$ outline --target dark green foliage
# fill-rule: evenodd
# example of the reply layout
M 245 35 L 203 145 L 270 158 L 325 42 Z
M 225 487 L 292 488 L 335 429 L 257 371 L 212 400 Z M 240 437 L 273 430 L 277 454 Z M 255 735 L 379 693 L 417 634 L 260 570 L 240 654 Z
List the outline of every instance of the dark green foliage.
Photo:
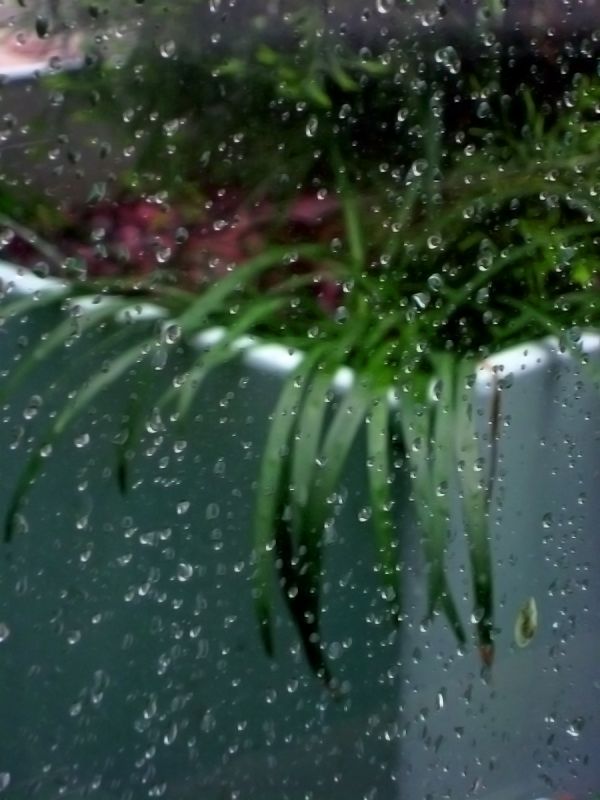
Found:
M 446 50 L 388 42 L 379 54 L 330 41 L 309 14 L 297 20 L 295 41 L 281 48 L 251 38 L 227 56 L 215 49 L 201 59 L 163 58 L 152 44 L 140 46 L 121 70 L 100 64 L 79 74 L 52 79 L 85 105 L 85 113 L 112 119 L 126 142 L 143 130 L 129 183 L 141 192 L 159 188 L 172 198 L 194 189 L 235 184 L 247 197 L 276 199 L 282 209 L 306 188 L 325 190 L 339 202 L 338 229 L 324 242 L 274 243 L 197 296 L 156 284 L 143 295 L 163 308 L 184 339 L 213 325 L 226 325 L 228 331 L 214 348 L 200 353 L 185 379 L 151 402 L 155 408 L 173 407 L 181 424 L 207 372 L 237 354 L 236 340 L 247 333 L 305 351 L 283 388 L 264 449 L 256 503 L 255 538 L 256 575 L 255 594 L 262 638 L 268 653 L 274 652 L 271 625 L 273 583 L 277 580 L 312 669 L 331 685 L 321 640 L 320 599 L 324 531 L 335 515 L 335 495 L 354 439 L 365 420 L 372 523 L 382 586 L 394 622 L 401 620 L 401 582 L 392 512 L 394 470 L 389 447 L 393 421 L 388 394 L 395 388 L 406 452 L 411 461 L 428 571 L 428 621 L 442 611 L 460 643 L 469 641 L 444 567 L 450 502 L 440 485 L 460 486 L 472 578 L 474 633 L 485 663 L 492 663 L 494 630 L 493 559 L 486 525 L 493 500 L 494 456 L 483 480 L 475 468 L 481 453 L 471 424 L 469 395 L 476 364 L 489 353 L 532 338 L 600 325 L 597 256 L 600 233 L 600 78 L 548 64 L 547 71 L 561 80 L 544 82 L 534 70 L 527 86 L 510 64 L 510 52 L 497 45 L 477 64 L 447 45 Z M 155 335 L 127 347 L 102 374 L 91 375 L 53 423 L 43 443 L 58 437 L 99 393 L 148 356 L 159 339 Z M 132 407 L 120 450 L 118 476 L 123 489 L 142 411 Z M 69 323 L 63 323 L 14 373 L 14 382 L 70 335 Z M 36 447 L 19 485 L 6 522 L 9 536 L 25 494 L 41 465 Z M 314 301 L 315 283 L 326 283 L 340 289 L 338 308 L 327 310 Z M 332 382 L 341 365 L 354 369 L 353 387 L 339 399 Z M 104 282 L 99 289 L 119 296 L 115 310 L 139 302 L 116 283 Z M 318 262 L 318 271 L 308 274 L 293 269 L 304 257 Z M 106 313 L 100 309 L 86 317 L 85 325 L 101 324 Z M 490 408 L 490 424 L 497 437 L 497 409 Z M 74 281 L 72 294 L 90 287 Z M 280 276 L 265 289 L 265 277 Z

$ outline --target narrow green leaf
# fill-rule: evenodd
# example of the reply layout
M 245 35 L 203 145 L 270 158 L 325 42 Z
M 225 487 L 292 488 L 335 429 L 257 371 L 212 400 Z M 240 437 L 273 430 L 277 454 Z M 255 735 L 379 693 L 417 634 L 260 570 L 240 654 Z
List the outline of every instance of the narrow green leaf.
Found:
M 26 295 L 7 302 L 0 305 L 0 319 L 5 320 L 16 319 L 37 309 L 49 307 L 62 304 L 69 295 L 68 291 L 66 290 L 54 290 Z
M 333 389 L 333 381 L 337 371 L 346 361 L 349 351 L 361 333 L 361 329 L 357 329 L 349 335 L 342 337 L 337 344 L 331 346 L 312 378 L 300 411 L 291 457 L 291 485 L 293 489 L 291 504 L 293 528 L 296 534 L 301 530 L 317 463 L 317 459 L 323 435 L 324 422 L 329 404 L 329 396 Z
M 50 427 L 41 446 L 30 457 L 14 491 L 5 522 L 5 541 L 11 539 L 15 529 L 16 518 L 24 498 L 44 461 L 41 453 L 55 442 L 78 417 L 100 392 L 108 388 L 129 369 L 135 365 L 147 352 L 155 337 L 151 337 L 129 348 L 114 359 L 110 364 L 81 387 L 73 399 L 67 402 Z
M 359 90 L 359 85 L 340 64 L 336 57 L 332 57 L 330 63 L 331 76 L 337 85 L 345 92 L 355 92 Z
M 491 444 L 487 478 L 482 474 L 481 455 L 472 415 L 472 403 L 466 392 L 467 379 L 474 373 L 474 366 L 468 362 L 463 363 L 457 373 L 455 405 L 456 420 L 455 428 L 457 455 L 463 466 L 460 476 L 462 490 L 464 523 L 468 544 L 474 600 L 474 611 L 480 651 L 486 664 L 490 665 L 493 657 L 493 633 L 494 617 L 492 557 L 488 531 L 490 506 L 496 466 L 496 440 L 499 430 L 500 396 L 496 377 L 492 393 L 489 414 Z
M 423 178 L 414 176 L 411 176 L 411 183 L 403 189 L 403 204 L 394 221 L 392 228 L 392 232 L 387 241 L 384 252 L 391 261 L 396 258 L 398 251 L 403 243 L 409 239 L 406 229 L 408 224 L 413 216 L 423 189 Z
M 406 451 L 412 464 L 413 484 L 417 510 L 423 533 L 423 548 L 428 570 L 428 605 L 426 619 L 430 622 L 438 608 L 442 610 L 458 641 L 462 644 L 466 641 L 466 635 L 448 583 L 444 565 L 449 512 L 447 495 L 438 494 L 439 483 L 450 479 L 449 464 L 447 453 L 449 422 L 442 416 L 444 405 L 444 386 L 443 381 L 436 393 L 437 398 L 435 403 L 430 395 L 429 379 L 426 374 L 417 374 L 411 378 L 412 393 L 405 393 L 401 399 L 401 420 Z M 436 436 L 441 436 L 441 441 L 436 441 Z
M 119 490 L 123 495 L 128 492 L 131 482 L 130 474 L 131 470 L 130 459 L 132 450 L 140 440 L 145 416 L 145 404 L 150 396 L 154 377 L 148 370 L 142 385 L 129 398 L 127 414 L 127 421 L 122 439 L 117 445 L 116 468 L 116 477 Z
M 113 299 L 99 307 L 75 319 L 70 316 L 57 325 L 46 338 L 41 340 L 37 346 L 25 357 L 20 361 L 0 389 L 0 402 L 14 391 L 26 376 L 38 365 L 42 363 L 58 349 L 75 336 L 79 336 L 89 329 L 93 328 L 109 318 L 113 318 L 119 310 L 127 307 L 128 303 Z
M 322 540 L 325 525 L 331 514 L 330 499 L 338 484 L 351 447 L 363 421 L 371 398 L 369 390 L 357 381 L 344 397 L 326 434 L 320 456 L 321 467 L 317 472 L 309 497 L 306 518 L 299 535 L 298 586 L 308 613 L 315 624 L 315 635 L 320 638 L 319 626 L 320 604 L 319 586 L 322 567 Z
M 291 498 L 292 528 L 297 533 L 301 530 L 307 505 L 323 431 L 323 425 L 328 406 L 328 397 L 337 363 L 330 362 L 321 366 L 321 370 L 314 375 L 307 390 L 299 415 L 291 456 L 291 471 L 290 484 L 293 491 Z
M 271 627 L 271 613 L 272 601 L 271 594 L 274 540 L 281 507 L 281 495 L 285 463 L 289 453 L 290 440 L 296 421 L 296 413 L 308 380 L 322 354 L 318 348 L 304 358 L 285 383 L 275 408 L 263 454 L 258 482 L 254 529 L 254 546 L 257 562 L 255 578 L 256 607 L 263 643 L 268 654 L 274 653 Z
M 160 403 L 164 404 L 178 394 L 177 413 L 178 423 L 182 423 L 187 416 L 202 383 L 214 368 L 222 365 L 236 356 L 239 352 L 235 345 L 242 336 L 246 335 L 259 324 L 283 309 L 287 302 L 281 298 L 269 298 L 251 305 L 249 309 L 240 319 L 235 321 L 224 333 L 223 338 L 197 358 L 181 387 L 176 389 L 172 388 Z
M 338 152 L 334 149 L 332 157 L 337 180 L 338 192 L 342 206 L 345 226 L 345 231 L 348 242 L 350 257 L 355 269 L 363 269 L 365 262 L 365 248 L 359 211 L 355 193 L 349 183 L 346 172 L 346 168 Z
M 183 334 L 189 334 L 200 330 L 207 325 L 210 315 L 224 308 L 229 297 L 249 284 L 262 273 L 278 265 L 284 264 L 286 260 L 292 256 L 299 258 L 316 258 L 327 254 L 326 249 L 319 245 L 300 245 L 292 247 L 273 247 L 242 264 L 225 277 L 217 281 L 213 284 L 178 317 L 176 321 L 181 327 Z
M 305 93 L 313 103 L 321 108 L 328 109 L 332 108 L 332 102 L 323 85 L 317 78 L 309 78 L 301 83 Z
M 202 353 L 196 361 L 183 386 L 179 387 L 170 386 L 156 402 L 157 409 L 164 408 L 179 395 L 178 414 L 178 422 L 182 422 L 189 411 L 201 383 L 213 369 L 235 357 L 238 352 L 232 345 L 243 335 L 260 322 L 283 308 L 285 304 L 284 298 L 270 298 L 251 307 L 247 313 L 227 330 L 223 338 L 213 347 Z M 128 471 L 129 471 L 128 458 L 131 448 L 138 441 L 144 417 L 142 398 L 140 396 L 130 409 L 124 438 L 117 451 L 117 479 L 121 492 L 126 492 L 129 484 Z
M 374 401 L 369 423 L 366 427 L 367 435 L 368 476 L 370 489 L 371 515 L 382 573 L 382 583 L 394 622 L 399 622 L 401 610 L 401 602 L 398 577 L 398 560 L 395 546 L 394 525 L 392 513 L 392 495 L 391 491 L 392 469 L 390 461 L 390 405 L 387 391 L 383 391 Z
M 297 568 L 297 557 L 295 553 L 293 535 L 290 524 L 286 517 L 286 509 L 290 479 L 290 460 L 287 456 L 282 465 L 282 475 L 278 497 L 274 533 L 276 565 L 282 594 L 289 612 L 298 632 L 308 664 L 313 672 L 328 688 L 332 689 L 332 677 L 321 645 L 318 621 L 312 614 L 306 603 L 306 597 L 301 590 Z

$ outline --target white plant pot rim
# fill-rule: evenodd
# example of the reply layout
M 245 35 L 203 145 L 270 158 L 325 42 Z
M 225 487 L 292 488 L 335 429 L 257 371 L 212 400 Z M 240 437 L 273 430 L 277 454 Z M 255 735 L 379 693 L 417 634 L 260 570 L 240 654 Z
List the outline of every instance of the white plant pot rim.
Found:
M 551 361 L 558 357 L 567 361 L 572 357 L 560 348 L 557 338 L 549 336 L 534 342 L 526 342 L 503 350 L 481 362 L 476 373 L 476 390 L 484 395 L 492 391 L 494 384 L 493 378 L 499 374 L 502 378 L 520 373 L 547 369 Z M 303 360 L 302 350 L 288 348 L 280 344 L 257 341 L 255 337 L 246 336 L 239 339 L 235 345 L 242 353 L 244 363 L 251 367 L 283 376 L 288 374 Z M 27 269 L 0 260 L 0 282 L 4 288 L 4 295 L 11 292 L 20 295 L 61 291 L 69 286 L 68 282 L 54 277 L 40 278 Z M 205 348 L 219 341 L 224 334 L 224 328 L 214 327 L 194 336 L 191 342 L 199 348 Z M 584 331 L 581 336 L 580 346 L 583 353 L 592 353 L 600 350 L 600 332 Z M 347 367 L 341 367 L 334 377 L 334 387 L 341 391 L 347 390 L 354 382 L 354 371 Z M 164 318 L 164 310 L 152 304 L 143 304 L 140 308 L 140 318 Z M 111 296 L 99 299 L 91 295 L 78 297 L 78 304 L 84 308 L 98 308 L 98 304 L 111 302 Z M 390 389 L 390 398 L 393 402 L 397 399 L 394 391 Z

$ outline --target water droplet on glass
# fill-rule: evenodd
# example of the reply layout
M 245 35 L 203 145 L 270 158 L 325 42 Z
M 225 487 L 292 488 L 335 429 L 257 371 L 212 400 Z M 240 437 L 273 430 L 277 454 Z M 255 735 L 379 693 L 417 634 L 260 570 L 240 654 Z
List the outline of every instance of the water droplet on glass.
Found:
M 80 641 L 81 637 L 81 632 L 78 630 L 72 630 L 67 636 L 67 640 L 70 645 L 76 644 Z
M 379 14 L 387 14 L 393 9 L 395 4 L 395 0 L 376 0 L 376 9 Z
M 318 121 L 317 116 L 311 115 L 308 120 L 306 126 L 306 135 L 311 138 L 315 136 L 318 128 Z
M 0 792 L 4 791 L 9 787 L 11 780 L 11 776 L 9 772 L 0 772 Z
M 178 727 L 176 722 L 172 722 L 168 730 L 163 737 L 163 741 L 165 745 L 170 746 L 175 740 L 177 736 L 178 731 Z
M 0 643 L 4 642 L 8 638 L 10 634 L 10 630 L 6 623 L 0 623 Z
M 441 689 L 437 694 L 435 704 L 436 710 L 440 710 L 444 709 L 446 692 L 445 689 Z
M 178 565 L 177 570 L 177 579 L 181 582 L 187 582 L 193 575 L 193 566 L 187 563 L 183 562 Z
M 159 49 L 160 53 L 163 58 L 170 58 L 174 56 L 176 51 L 176 45 L 174 41 L 170 40 L 161 44 Z
M 40 455 L 42 458 L 46 458 L 50 456 L 52 453 L 52 445 L 48 443 L 40 448 Z
M 485 119 L 490 115 L 491 111 L 491 107 L 487 101 L 482 101 L 479 105 L 477 109 L 477 115 L 479 119 Z
M 80 701 L 71 705 L 69 709 L 69 714 L 71 717 L 75 717 L 79 715 L 81 713 L 83 705 L 82 707 L 82 701 Z
M 331 660 L 336 660 L 340 658 L 343 650 L 341 642 L 334 641 L 329 645 L 328 650 L 328 655 Z
M 33 395 L 30 399 L 26 407 L 23 412 L 23 417 L 27 420 L 33 419 L 37 414 L 42 404 L 42 400 L 41 396 L 37 395 Z
M 430 301 L 430 297 L 428 293 L 424 292 L 420 292 L 412 295 L 412 300 L 414 304 L 418 310 L 422 310 L 426 309 Z
M 430 275 L 427 281 L 428 286 L 431 290 L 435 292 L 439 291 L 443 288 L 444 282 L 442 277 L 439 273 L 435 273 Z
M 35 29 L 36 33 L 39 38 L 45 38 L 48 34 L 50 26 L 49 20 L 46 16 L 38 15 L 35 21 Z
M 451 46 L 446 46 L 436 51 L 435 56 L 436 62 L 447 69 L 452 74 L 459 74 L 461 67 L 461 61 L 455 48 Z
M 164 334 L 164 339 L 167 344 L 175 344 L 179 339 L 181 335 L 181 328 L 176 324 L 171 324 L 166 327 Z
M 358 520 L 361 522 L 367 522 L 371 518 L 372 512 L 371 508 L 365 507 L 359 511 L 358 516 Z
M 566 733 L 573 738 L 578 738 L 582 732 L 585 722 L 582 717 L 578 717 L 569 724 L 566 729 Z

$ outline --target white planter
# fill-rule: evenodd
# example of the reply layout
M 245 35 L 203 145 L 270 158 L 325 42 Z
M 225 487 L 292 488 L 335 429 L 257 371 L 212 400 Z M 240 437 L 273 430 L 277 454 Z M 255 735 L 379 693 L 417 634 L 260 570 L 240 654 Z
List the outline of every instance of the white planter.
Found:
M 254 485 L 268 421 L 282 377 L 277 347 L 256 350 L 214 376 L 200 395 L 184 449 L 170 431 L 147 433 L 135 466 L 135 486 L 127 498 L 119 496 L 112 473 L 115 433 L 131 392 L 139 387 L 140 372 L 127 377 L 54 451 L 31 493 L 26 515 L 29 530 L 0 551 L 0 622 L 11 632 L 0 644 L 0 773 L 11 773 L 3 798 L 126 798 L 321 800 L 484 798 L 488 800 L 526 800 L 565 793 L 584 799 L 600 789 L 600 673 L 597 659 L 600 625 L 599 470 L 600 396 L 550 344 L 520 348 L 493 360 L 514 376 L 502 393 L 501 482 L 493 524 L 498 634 L 495 665 L 486 677 L 475 645 L 460 656 L 442 618 L 422 632 L 426 585 L 417 529 L 407 499 L 408 481 L 400 474 L 396 486 L 405 565 L 405 604 L 411 616 L 397 638 L 383 621 L 370 526 L 358 520 L 368 501 L 361 441 L 354 450 L 343 485 L 346 498 L 326 560 L 324 628 L 336 674 L 349 688 L 342 702 L 333 701 L 309 674 L 286 614 L 277 615 L 276 659 L 271 663 L 261 650 L 252 606 L 249 563 Z M 43 382 L 81 371 L 78 354 L 89 352 L 90 336 L 42 367 L 4 410 L 0 442 L 3 475 L 14 477 L 24 459 L 27 438 L 61 395 L 50 396 Z M 57 321 L 51 312 L 34 321 L 13 322 L 1 329 L 1 370 L 8 369 L 17 352 Z M 466 623 L 472 610 L 464 539 L 455 519 L 447 566 Z M 536 598 L 540 625 L 530 645 L 522 650 L 513 643 L 517 611 L 530 596 Z M 476 407 L 488 408 L 492 363 L 481 370 L 474 392 Z M 35 393 L 43 398 L 42 410 L 29 422 L 22 417 Z M 0 490 L 0 508 L 5 509 L 13 479 L 4 478 Z M 21 279 L 21 290 L 37 290 L 37 280 Z M 165 371 L 153 373 L 152 382 L 168 381 Z M 16 279 L 8 268 L 0 277 Z

